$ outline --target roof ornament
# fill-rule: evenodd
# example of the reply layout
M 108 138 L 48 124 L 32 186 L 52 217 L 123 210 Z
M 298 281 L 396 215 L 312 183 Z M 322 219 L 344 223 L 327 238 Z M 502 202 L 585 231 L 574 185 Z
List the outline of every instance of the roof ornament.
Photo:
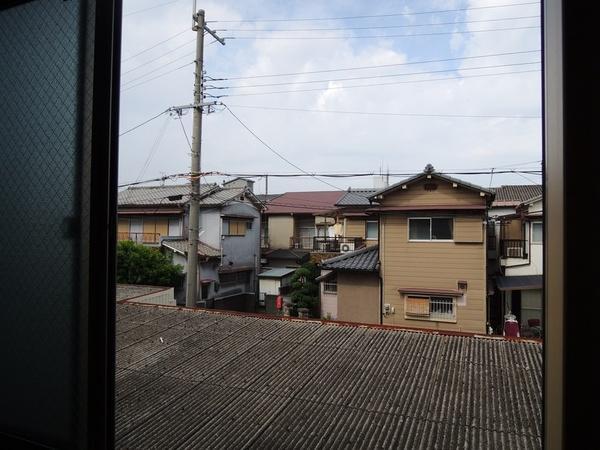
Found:
M 434 172 L 435 171 L 433 165 L 429 163 L 425 166 L 424 173 L 430 174 Z

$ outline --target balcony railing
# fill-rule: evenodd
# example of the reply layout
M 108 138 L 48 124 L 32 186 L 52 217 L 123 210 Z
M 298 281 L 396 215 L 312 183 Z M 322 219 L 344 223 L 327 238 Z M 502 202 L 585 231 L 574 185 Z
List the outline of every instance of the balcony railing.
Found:
M 351 250 L 358 249 L 364 245 L 364 239 L 357 237 L 290 237 L 290 248 L 308 250 L 318 252 L 340 252 L 342 249 L 342 245 L 347 244 L 348 249 Z
M 528 257 L 527 252 L 527 240 L 511 239 L 501 239 L 500 242 L 500 256 L 503 258 L 520 258 L 525 259 Z
M 118 232 L 118 241 L 125 241 L 129 240 L 137 243 L 150 244 L 157 244 L 161 235 L 158 233 L 153 233 L 131 232 Z

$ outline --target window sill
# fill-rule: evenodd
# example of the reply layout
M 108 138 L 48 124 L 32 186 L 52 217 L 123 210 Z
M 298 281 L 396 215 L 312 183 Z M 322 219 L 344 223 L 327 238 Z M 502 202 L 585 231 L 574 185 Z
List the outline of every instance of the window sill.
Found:
M 452 239 L 448 240 L 449 239 L 435 239 L 425 240 L 409 239 L 408 242 L 430 243 L 433 242 L 433 243 L 440 242 L 451 243 L 456 242 Z
M 457 323 L 457 319 L 434 319 L 422 317 L 405 315 L 405 319 L 407 320 L 411 320 L 427 322 L 431 322 L 450 323 Z

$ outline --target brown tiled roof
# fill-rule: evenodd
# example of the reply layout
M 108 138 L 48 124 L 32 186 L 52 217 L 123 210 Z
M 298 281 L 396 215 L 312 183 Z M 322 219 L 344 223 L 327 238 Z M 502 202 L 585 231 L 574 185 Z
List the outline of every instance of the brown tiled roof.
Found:
M 445 335 L 437 333 L 338 325 L 313 321 L 287 321 L 195 310 L 182 310 L 134 305 L 117 305 L 116 440 L 116 448 L 499 448 L 540 449 L 542 433 L 542 345 L 534 342 Z
M 495 193 L 495 199 L 491 206 L 506 205 L 517 205 L 524 201 L 525 201 L 537 196 L 542 195 L 542 186 L 530 184 L 531 185 L 503 185 L 499 187 L 492 188 Z
M 287 192 L 274 199 L 270 200 L 267 205 L 266 214 L 276 214 L 287 213 L 306 214 L 325 213 L 336 208 L 335 204 L 346 191 L 311 191 L 309 192 Z

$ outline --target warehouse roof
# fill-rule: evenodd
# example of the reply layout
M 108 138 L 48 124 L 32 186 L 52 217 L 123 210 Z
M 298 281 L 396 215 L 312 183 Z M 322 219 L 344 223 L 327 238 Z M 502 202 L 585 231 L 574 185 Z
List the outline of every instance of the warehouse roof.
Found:
M 117 304 L 116 448 L 317 448 L 541 448 L 542 382 L 542 345 L 534 342 L 445 335 L 435 333 L 337 325 L 313 321 L 278 320 L 205 311 Z

